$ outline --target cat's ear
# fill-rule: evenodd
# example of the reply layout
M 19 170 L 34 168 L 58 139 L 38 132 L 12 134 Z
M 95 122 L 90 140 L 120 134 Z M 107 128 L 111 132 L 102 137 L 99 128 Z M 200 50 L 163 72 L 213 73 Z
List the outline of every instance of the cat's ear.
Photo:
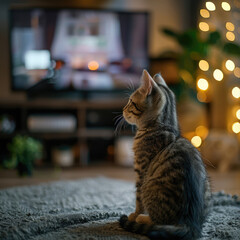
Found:
M 153 79 L 156 83 L 161 84 L 167 86 L 166 82 L 165 81 L 161 75 L 160 73 L 156 74 L 155 74 L 153 78 Z
M 141 79 L 142 83 L 140 87 L 140 91 L 143 95 L 147 96 L 150 95 L 155 84 L 154 80 L 152 78 L 148 72 L 144 68 Z

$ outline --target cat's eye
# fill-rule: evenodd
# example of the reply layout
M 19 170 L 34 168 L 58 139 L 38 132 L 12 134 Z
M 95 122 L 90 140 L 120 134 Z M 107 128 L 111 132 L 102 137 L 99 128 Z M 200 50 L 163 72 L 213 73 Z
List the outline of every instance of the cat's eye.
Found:
M 141 112 L 143 111 L 137 106 L 137 104 L 135 102 L 131 101 L 131 102 L 136 109 L 137 110 Z

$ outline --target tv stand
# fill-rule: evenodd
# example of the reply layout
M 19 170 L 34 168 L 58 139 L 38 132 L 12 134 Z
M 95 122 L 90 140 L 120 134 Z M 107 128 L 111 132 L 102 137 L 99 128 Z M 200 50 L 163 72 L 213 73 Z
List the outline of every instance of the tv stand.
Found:
M 80 90 L 72 88 L 74 87 L 70 87 L 67 89 L 56 89 L 55 84 L 55 80 L 51 78 L 47 78 L 42 80 L 28 89 L 26 92 L 27 93 L 27 97 L 29 100 L 42 99 L 56 99 L 83 100 L 100 99 L 98 98 L 105 99 L 120 99 L 126 90 L 126 88 L 121 89 L 121 88 L 101 90 L 99 89 L 92 89 L 88 90 L 86 89 Z
M 40 140 L 43 143 L 45 151 L 45 156 L 43 162 L 46 165 L 52 165 L 51 153 L 53 148 L 59 145 L 69 145 L 75 149 L 75 165 L 88 165 L 92 160 L 113 161 L 113 152 L 108 149 L 113 149 L 115 136 L 114 132 L 115 128 L 114 123 L 114 119 L 117 115 L 116 112 L 120 113 L 126 102 L 123 98 L 101 99 L 78 100 L 70 99 L 37 99 L 39 98 L 18 102 L 0 101 L 0 116 L 4 114 L 11 116 L 14 120 L 16 124 L 16 128 L 14 132 L 10 133 L 4 133 L 0 132 L 0 143 L 3 147 L 0 151 L 1 159 L 8 154 L 7 145 L 15 135 L 20 134 L 27 135 Z M 28 125 L 28 117 L 35 114 L 50 115 L 68 114 L 72 115 L 76 118 L 77 124 L 76 128 L 72 131 L 68 132 L 56 131 L 30 131 Z M 127 130 L 122 134 L 131 135 L 131 131 Z M 100 159 L 94 159 L 98 150 Z

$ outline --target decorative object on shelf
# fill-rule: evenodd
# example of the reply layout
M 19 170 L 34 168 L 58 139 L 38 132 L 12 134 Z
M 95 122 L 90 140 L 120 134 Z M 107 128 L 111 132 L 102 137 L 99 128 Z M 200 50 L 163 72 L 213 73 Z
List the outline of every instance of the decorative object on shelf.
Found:
M 125 137 L 120 137 L 116 140 L 115 147 L 115 161 L 118 165 L 128 167 L 132 167 L 133 165 L 134 159 L 133 150 L 132 152 L 133 143 L 133 139 L 132 137 L 124 136 Z
M 34 161 L 42 157 L 43 147 L 42 149 L 42 144 L 38 141 L 28 136 L 24 136 L 18 135 L 12 139 L 12 141 L 8 146 L 11 155 L 10 159 L 4 162 L 5 167 L 12 168 L 17 168 L 18 172 L 20 176 L 31 176 L 33 171 Z
M 12 116 L 11 116 L 7 114 L 2 114 L 4 115 L 0 115 L 0 133 L 5 133 L 9 134 L 13 133 L 16 127 L 16 124 Z
M 34 132 L 72 132 L 76 130 L 77 126 L 77 120 L 75 116 L 71 114 L 33 114 L 28 117 L 27 124 L 29 131 Z
M 74 155 L 71 147 L 66 145 L 62 145 L 62 146 L 55 147 L 52 151 L 52 158 L 55 165 L 61 167 L 69 167 L 73 165 L 74 163 Z
M 239 158 L 239 149 L 237 137 L 226 131 L 212 130 L 211 131 L 205 140 L 202 146 L 201 147 L 201 152 L 206 165 L 212 167 L 216 168 L 218 171 L 222 172 L 226 172 L 231 169 L 235 167 L 240 165 Z

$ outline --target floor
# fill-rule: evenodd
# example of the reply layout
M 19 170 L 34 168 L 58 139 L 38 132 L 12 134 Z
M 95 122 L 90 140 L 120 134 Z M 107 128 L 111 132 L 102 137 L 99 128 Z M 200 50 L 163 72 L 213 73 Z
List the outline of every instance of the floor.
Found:
M 79 168 L 69 169 L 62 169 L 58 168 L 54 169 L 46 169 L 36 170 L 31 178 L 23 177 L 25 178 L 19 178 L 16 171 L 10 170 L 6 170 L 0 169 L 0 187 L 1 189 L 10 187 L 28 185 L 32 185 L 54 181 L 63 180 L 72 180 L 82 178 L 103 176 L 117 179 L 121 179 L 129 181 L 135 181 L 135 174 L 132 168 L 127 168 L 116 166 L 106 166 L 92 166 Z M 211 180 L 212 186 L 213 191 L 218 191 L 223 190 L 227 193 L 232 194 L 236 194 L 240 196 L 240 169 L 233 171 L 224 173 L 220 173 L 212 170 L 208 172 Z

